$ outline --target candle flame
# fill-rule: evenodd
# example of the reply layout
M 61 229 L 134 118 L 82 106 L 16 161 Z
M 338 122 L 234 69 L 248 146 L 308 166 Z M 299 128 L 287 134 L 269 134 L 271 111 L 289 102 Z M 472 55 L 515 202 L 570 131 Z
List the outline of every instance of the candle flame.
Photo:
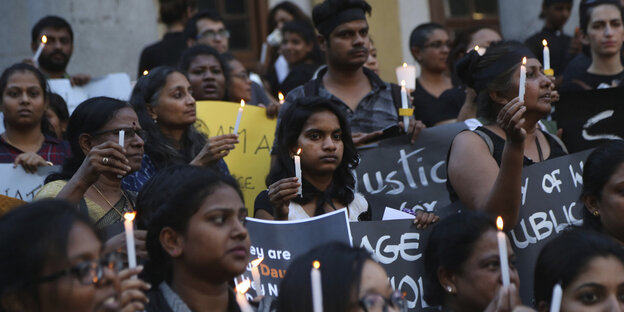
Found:
M 263 261 L 264 257 L 260 257 L 262 258 L 258 258 L 252 261 L 251 262 L 252 267 L 256 267 Z
M 245 280 L 237 285 L 236 287 L 236 291 L 241 295 L 246 293 L 250 287 L 251 285 L 250 280 Z
M 143 72 L 143 76 L 144 76 L 148 75 L 149 71 L 148 70 L 144 70 Z
M 526 61 L 527 61 L 526 57 L 523 57 L 522 61 L 522 65 L 526 65 Z
M 547 40 L 545 39 L 543 39 L 542 43 L 545 48 L 547 45 Z
M 124 218 L 129 221 L 133 221 L 136 215 L 136 212 L 129 212 L 124 214 Z
M 41 42 L 44 44 L 48 43 L 47 42 L 47 36 L 45 35 L 43 35 L 41 39 Z
M 498 216 L 496 222 L 497 228 L 502 231 L 503 229 L 503 221 L 502 217 Z
M 297 151 L 296 155 L 299 156 L 302 150 L 300 147 Z
M 480 47 L 477 45 L 475 45 L 474 50 L 478 52 Z
M 278 100 L 280 101 L 284 101 L 284 96 L 282 92 L 280 92 L 282 91 L 278 92 Z
M 320 262 L 316 260 L 315 259 L 312 264 L 315 269 L 319 269 L 320 267 Z
M 405 80 L 401 80 L 400 84 L 403 88 L 404 86 L 405 88 L 406 84 Z
M 245 105 L 245 103 L 244 99 L 241 99 L 240 105 L 242 109 Z
M 407 64 L 405 61 L 402 66 L 404 68 L 408 67 L 407 66 Z

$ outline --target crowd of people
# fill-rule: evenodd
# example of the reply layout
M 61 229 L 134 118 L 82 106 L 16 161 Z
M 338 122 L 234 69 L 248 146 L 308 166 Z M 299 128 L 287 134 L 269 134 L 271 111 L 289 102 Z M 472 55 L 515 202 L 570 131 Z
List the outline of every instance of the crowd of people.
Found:
M 624 141 L 613 140 L 594 149 L 584 163 L 582 200 L 583 226 L 571 227 L 548 242 L 540 252 L 534 272 L 533 302 L 522 302 L 519 292 L 520 276 L 515 266 L 515 252 L 508 237 L 506 253 L 500 257 L 495 217 L 503 217 L 505 232 L 519 224 L 523 168 L 569 153 L 556 128 L 547 126 L 560 93 L 618 87 L 624 82 L 624 15 L 620 0 L 582 0 L 579 8 L 580 26 L 572 37 L 562 32 L 572 10 L 572 0 L 544 0 L 541 13 L 545 28 L 523 42 L 506 40 L 493 28 L 472 28 L 454 34 L 442 25 L 427 22 L 414 28 L 409 39 L 410 51 L 421 69 L 408 100 L 414 114 L 403 119 L 401 87 L 379 78 L 378 49 L 369 35 L 368 17 L 374 10 L 365 0 L 325 0 L 314 7 L 311 18 L 289 0 L 275 5 L 268 14 L 268 35 L 262 61 L 251 71 L 229 50 L 230 29 L 216 10 L 198 11 L 193 0 L 160 0 L 160 20 L 167 26 L 163 39 L 145 48 L 138 59 L 138 78 L 127 101 L 104 97 L 89 98 L 70 112 L 63 98 L 50 91 L 47 79 L 64 78 L 79 86 L 89 83 L 91 76 L 66 72 L 72 54 L 74 37 L 71 25 L 59 16 L 45 16 L 32 27 L 32 49 L 35 53 L 44 34 L 48 41 L 38 57 L 5 68 L 0 77 L 0 102 L 5 130 L 0 136 L 0 163 L 11 163 L 33 174 L 43 167 L 58 165 L 60 170 L 49 175 L 31 204 L 2 196 L 0 211 L 0 311 L 248 311 L 238 303 L 231 281 L 246 271 L 250 258 L 250 236 L 245 225 L 249 206 L 255 218 L 279 221 L 303 220 L 345 208 L 349 222 L 370 222 L 373 208 L 367 198 L 356 190 L 353 171 L 360 163 L 359 149 L 387 137 L 387 128 L 395 126 L 406 144 L 415 144 L 422 130 L 453 122 L 470 122 L 476 128 L 457 133 L 447 153 L 447 186 L 451 202 L 461 202 L 466 209 L 442 219 L 434 212 L 416 211 L 413 223 L 419 229 L 431 228 L 424 250 L 424 298 L 433 311 L 552 311 L 553 288 L 561 287 L 560 311 L 624 311 L 624 206 Z M 255 311 L 314 311 L 310 269 L 315 260 L 323 263 L 321 311 L 407 311 L 402 292 L 392 289 L 385 270 L 366 250 L 334 242 L 311 250 L 293 260 L 280 286 L 278 297 L 260 296 L 249 302 Z M 266 190 L 259 191 L 254 203 L 245 203 L 241 189 L 224 160 L 240 144 L 236 132 L 208 137 L 200 129 L 196 101 L 239 101 L 265 108 L 267 118 L 277 119 Z M 134 244 L 140 266 L 129 267 L 124 254 L 129 241 L 124 228 L 124 214 L 135 212 Z M 552 69 L 543 69 L 542 39 L 549 41 Z M 509 261 L 509 285 L 503 284 L 501 257 Z M 283 105 L 277 100 L 278 92 L 286 95 Z M 300 168 L 294 167 L 293 156 L 300 157 Z

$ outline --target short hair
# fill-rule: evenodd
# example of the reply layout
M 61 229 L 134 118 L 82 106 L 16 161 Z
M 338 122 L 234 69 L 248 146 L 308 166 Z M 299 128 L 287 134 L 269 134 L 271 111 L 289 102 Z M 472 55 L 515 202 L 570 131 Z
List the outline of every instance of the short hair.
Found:
M 214 56 L 222 67 L 226 82 L 229 82 L 230 76 L 229 78 L 228 66 L 227 62 L 221 54 L 214 48 L 210 46 L 202 44 L 198 44 L 191 47 L 184 51 L 180 58 L 180 62 L 178 67 L 183 73 L 188 74 L 190 64 L 197 56 L 202 55 L 210 55 Z M 225 93 L 227 95 L 227 89 Z
M 425 43 L 433 31 L 439 29 L 446 31 L 446 30 L 442 25 L 435 23 L 426 23 L 418 25 L 411 33 L 409 43 L 410 48 L 416 47 L 420 48 L 424 48 Z
M 268 30 L 269 32 L 275 29 L 277 26 L 275 22 L 275 16 L 278 10 L 282 10 L 288 13 L 293 16 L 294 20 L 303 20 L 311 23 L 309 18 L 298 6 L 290 1 L 283 1 L 274 6 L 269 12 L 267 20 L 268 26 Z
M 624 249 L 616 242 L 603 234 L 595 232 L 578 229 L 573 229 L 563 233 L 543 246 L 537 260 L 534 275 L 534 296 L 536 305 L 542 302 L 551 303 L 553 287 L 559 282 L 564 290 L 569 285 L 577 278 L 579 274 L 584 273 L 588 265 L 594 258 L 601 257 L 605 258 L 610 256 L 615 257 L 624 266 Z
M 580 29 L 584 32 L 582 33 L 587 33 L 587 28 L 594 8 L 601 5 L 612 5 L 619 9 L 621 18 L 624 19 L 624 14 L 619 0 L 583 0 L 580 4 L 579 12 L 580 24 Z
M 425 273 L 424 286 L 424 298 L 428 304 L 436 306 L 444 303 L 445 292 L 439 281 L 437 273 L 440 268 L 444 268 L 449 271 L 457 274 L 461 273 L 464 265 L 473 252 L 474 246 L 487 230 L 496 230 L 495 224 L 491 217 L 485 213 L 468 210 L 464 210 L 461 212 L 450 216 L 444 219 L 434 226 L 432 230 L 426 245 L 424 255 Z
M 159 13 L 160 21 L 166 25 L 171 25 L 177 22 L 184 21 L 190 5 L 189 1 L 185 0 L 159 0 Z
M 344 11 L 351 9 L 357 8 L 361 9 L 366 13 L 371 14 L 372 8 L 366 1 L 362 0 L 325 0 L 320 4 L 316 5 L 313 9 L 312 16 L 314 25 L 318 30 L 320 25 L 325 22 L 334 18 L 338 14 Z M 324 37 L 328 38 L 331 33 L 321 33 Z
M 188 39 L 196 40 L 198 35 L 197 22 L 201 19 L 209 19 L 216 22 L 220 22 L 225 23 L 220 13 L 216 10 L 209 9 L 196 13 L 186 24 L 184 31 L 185 34 Z
M 39 42 L 41 33 L 45 28 L 61 29 L 65 29 L 69 32 L 72 42 L 74 37 L 73 31 L 69 23 L 64 19 L 58 16 L 48 15 L 39 20 L 33 27 L 31 31 L 31 42 Z

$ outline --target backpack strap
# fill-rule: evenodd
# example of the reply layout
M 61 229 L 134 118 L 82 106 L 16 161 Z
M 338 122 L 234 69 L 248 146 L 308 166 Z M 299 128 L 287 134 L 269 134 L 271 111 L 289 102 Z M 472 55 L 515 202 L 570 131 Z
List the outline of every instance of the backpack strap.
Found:
M 401 107 L 401 87 L 396 84 L 392 83 L 390 83 L 392 99 L 396 110 L 397 110 L 398 120 L 401 121 L 402 119 L 400 115 L 398 114 L 399 110 Z
M 490 136 L 483 131 L 477 129 L 473 131 L 473 132 L 480 136 L 485 142 L 488 147 L 489 150 L 491 155 L 493 155 L 494 148 L 493 143 L 493 142 Z

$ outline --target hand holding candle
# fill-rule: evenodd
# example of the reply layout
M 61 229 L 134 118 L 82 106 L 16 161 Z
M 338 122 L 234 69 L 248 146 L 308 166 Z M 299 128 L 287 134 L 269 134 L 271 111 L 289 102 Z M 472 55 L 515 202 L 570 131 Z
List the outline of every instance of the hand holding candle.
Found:
M 32 59 L 35 64 L 38 64 L 38 60 L 41 54 L 43 49 L 45 46 L 47 42 L 47 36 L 43 35 L 41 39 L 41 42 Z
M 241 311 L 242 312 L 253 312 L 253 310 L 247 300 L 245 295 L 248 290 L 250 286 L 250 282 L 249 280 L 245 280 L 237 285 L 235 291 L 236 289 L 236 301 Z
M 510 282 L 510 277 L 508 261 L 507 250 L 507 238 L 505 234 L 502 230 L 503 230 L 503 219 L 499 216 L 496 221 L 497 227 L 499 230 L 497 233 L 497 238 L 499 250 L 500 267 L 501 271 L 502 279 L 503 286 L 505 287 L 509 286 Z
M 264 295 L 264 291 L 262 290 L 261 283 L 261 279 L 259 270 L 258 265 L 262 262 L 264 258 L 262 257 L 257 259 L 256 259 L 251 262 L 251 269 L 254 287 L 255 287 L 257 296 Z
M 295 175 L 300 185 L 298 189 L 297 195 L 302 195 L 302 179 L 301 164 L 300 157 L 301 149 L 300 147 L 294 157 L 295 171 Z
M 239 110 L 238 111 L 237 117 L 234 129 L 234 134 L 238 134 L 238 131 L 240 123 L 242 117 L 243 109 L 245 105 L 245 101 L 241 99 L 240 106 Z
M 321 273 L 319 269 L 320 267 L 320 261 L 313 261 L 313 267 L 311 271 L 311 286 L 312 294 L 313 312 L 322 312 L 323 310 L 322 288 Z
M 284 104 L 285 100 L 283 93 L 281 91 L 279 92 L 278 93 L 278 100 L 280 105 Z
M 122 148 L 124 148 L 125 136 L 125 132 L 124 130 L 120 130 L 119 132 L 118 143 Z M 118 175 L 117 174 L 117 178 L 121 179 L 124 176 Z
M 527 60 L 525 56 L 522 61 L 522 64 L 520 69 L 519 90 L 518 96 L 520 101 L 524 102 L 526 79 L 526 62 Z
M 128 260 L 128 264 L 129 268 L 135 268 L 137 264 L 135 247 L 134 232 L 134 226 L 133 221 L 137 212 L 132 212 L 130 213 L 125 213 L 124 216 L 125 221 L 124 222 L 124 227 L 125 231 L 127 252 Z

